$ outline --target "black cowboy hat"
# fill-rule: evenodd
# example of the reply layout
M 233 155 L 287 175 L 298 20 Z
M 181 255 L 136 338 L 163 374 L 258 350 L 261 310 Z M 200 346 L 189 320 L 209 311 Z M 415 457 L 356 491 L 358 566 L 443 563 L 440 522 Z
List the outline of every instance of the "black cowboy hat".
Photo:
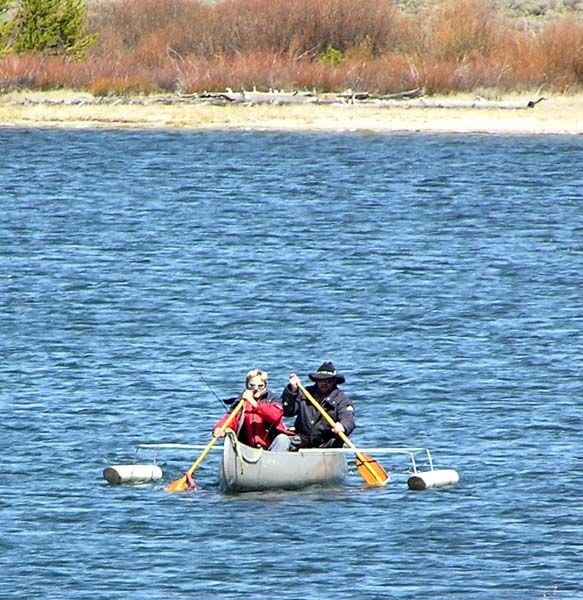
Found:
M 315 373 L 310 373 L 309 376 L 310 379 L 315 382 L 318 380 L 329 379 L 335 379 L 337 384 L 341 384 L 345 383 L 345 377 L 341 374 L 337 372 L 333 363 L 331 362 L 324 362 L 318 369 Z

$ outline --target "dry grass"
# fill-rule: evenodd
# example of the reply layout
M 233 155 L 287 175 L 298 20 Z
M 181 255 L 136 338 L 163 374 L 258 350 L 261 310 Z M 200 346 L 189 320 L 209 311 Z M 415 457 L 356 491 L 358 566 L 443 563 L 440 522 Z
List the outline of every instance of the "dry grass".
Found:
M 530 96 L 512 95 L 491 103 L 476 100 L 474 95 L 460 95 L 435 98 L 430 101 L 393 102 L 382 108 L 374 105 L 339 104 L 278 106 L 268 105 L 248 106 L 238 105 L 216 106 L 205 104 L 124 103 L 106 104 L 95 104 L 92 96 L 69 91 L 56 93 L 12 93 L 0 97 L 0 122 L 5 126 L 166 128 L 241 130 L 336 131 L 366 131 L 383 133 L 405 131 L 525 134 L 547 133 L 568 134 L 583 134 L 583 95 L 551 98 L 538 104 L 533 109 L 507 108 L 511 106 L 525 106 Z

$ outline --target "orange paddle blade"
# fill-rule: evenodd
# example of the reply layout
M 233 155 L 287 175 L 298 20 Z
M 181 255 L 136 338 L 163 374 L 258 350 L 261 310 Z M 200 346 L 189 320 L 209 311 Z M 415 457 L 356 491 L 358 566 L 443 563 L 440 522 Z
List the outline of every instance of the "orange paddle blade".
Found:
M 195 489 L 196 485 L 192 476 L 207 455 L 218 440 L 218 437 L 213 437 L 200 455 L 184 476 L 172 482 L 165 487 L 165 491 L 170 492 L 181 492 Z M 238 404 L 233 410 L 220 428 L 220 432 L 224 433 L 239 412 L 243 407 L 245 402 L 245 398 L 241 398 Z
M 186 491 L 187 487 L 187 481 L 185 476 L 175 480 L 170 483 L 165 487 L 165 491 L 170 492 L 177 492 Z
M 166 486 L 165 489 L 166 492 L 183 492 L 189 489 L 195 489 L 196 486 L 194 481 L 188 473 L 180 478 L 173 481 Z
M 374 486 L 383 486 L 387 484 L 390 477 L 383 467 L 371 457 L 360 452 L 357 449 L 345 433 L 339 432 L 338 434 L 342 441 L 350 447 L 355 452 L 357 469 L 367 484 Z M 298 382 L 298 387 L 304 395 L 314 406 L 321 414 L 332 428 L 335 424 L 333 419 L 302 385 Z
M 390 476 L 388 472 L 374 459 L 368 455 L 360 453 L 356 454 L 356 465 L 359 473 L 367 484 L 373 486 L 384 486 L 389 482 Z

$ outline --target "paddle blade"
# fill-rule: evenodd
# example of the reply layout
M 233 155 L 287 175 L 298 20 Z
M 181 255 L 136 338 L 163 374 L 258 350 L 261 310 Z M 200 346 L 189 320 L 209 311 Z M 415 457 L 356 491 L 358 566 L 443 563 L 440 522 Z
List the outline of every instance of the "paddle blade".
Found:
M 166 486 L 165 489 L 166 492 L 183 492 L 189 490 L 193 490 L 196 488 L 196 484 L 188 472 L 180 478 L 173 481 Z
M 359 473 L 367 484 L 373 486 L 384 486 L 389 482 L 390 476 L 388 472 L 374 459 L 368 455 L 359 453 L 356 457 L 356 465 Z

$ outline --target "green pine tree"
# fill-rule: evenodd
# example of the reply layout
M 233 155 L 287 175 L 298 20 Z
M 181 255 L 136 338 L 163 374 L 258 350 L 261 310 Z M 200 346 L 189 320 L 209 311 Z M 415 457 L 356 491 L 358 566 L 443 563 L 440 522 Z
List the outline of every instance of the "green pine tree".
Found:
M 0 0 L 0 8 L 5 16 L 0 27 L 0 40 L 5 53 L 43 53 L 71 57 L 79 60 L 83 58 L 86 50 L 95 40 L 95 35 L 87 35 L 87 8 L 82 0 Z
M 0 0 L 0 57 L 4 54 L 6 49 L 10 43 L 15 24 L 13 17 L 13 4 L 12 0 Z

